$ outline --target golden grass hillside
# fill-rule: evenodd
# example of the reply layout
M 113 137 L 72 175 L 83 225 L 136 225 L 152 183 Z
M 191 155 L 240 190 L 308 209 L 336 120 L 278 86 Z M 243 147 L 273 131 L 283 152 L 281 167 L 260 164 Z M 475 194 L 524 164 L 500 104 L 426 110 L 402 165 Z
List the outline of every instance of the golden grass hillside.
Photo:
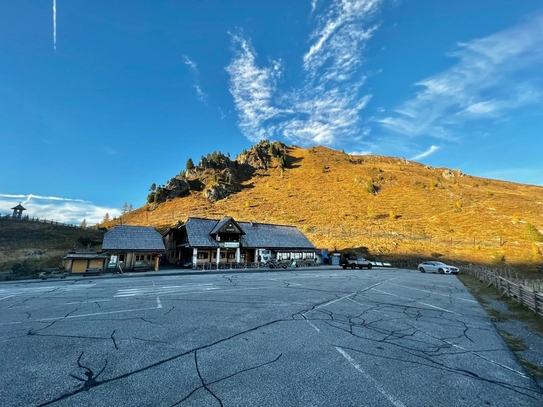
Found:
M 93 249 L 100 250 L 104 232 L 76 227 L 70 227 L 48 223 L 0 218 L 0 272 L 6 272 L 15 269 L 23 269 L 29 272 L 46 268 L 59 266 L 62 258 L 71 250 L 87 250 L 87 244 L 91 244 Z
M 173 226 L 191 216 L 217 218 L 232 216 L 237 220 L 276 223 L 294 225 L 301 229 L 318 248 L 337 249 L 366 247 L 375 258 L 391 259 L 439 257 L 459 262 L 472 262 L 515 266 L 536 269 L 542 261 L 543 187 L 479 178 L 444 168 L 434 168 L 403 159 L 379 156 L 353 156 L 323 147 L 304 149 L 293 146 L 286 148 L 288 155 L 286 169 L 282 170 L 277 162 L 272 161 L 266 170 L 257 171 L 254 177 L 242 185 L 242 191 L 216 203 L 210 203 L 201 192 L 191 192 L 190 196 L 140 208 L 122 217 L 122 224 L 150 225 L 160 228 Z M 105 225 L 111 227 L 120 219 Z

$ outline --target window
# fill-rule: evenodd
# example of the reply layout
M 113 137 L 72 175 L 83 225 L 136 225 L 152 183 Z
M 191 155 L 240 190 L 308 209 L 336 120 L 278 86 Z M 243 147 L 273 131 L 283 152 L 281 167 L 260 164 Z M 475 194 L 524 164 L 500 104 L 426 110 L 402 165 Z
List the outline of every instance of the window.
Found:
M 294 252 L 296 253 L 293 253 L 293 259 L 302 259 L 302 253 L 298 252 Z
M 228 255 L 228 259 L 235 259 L 235 253 L 233 252 L 229 252 Z
M 209 253 L 207 252 L 199 252 L 197 255 L 197 259 L 208 259 L 209 255 Z
M 315 255 L 315 253 L 313 252 L 309 252 L 305 253 L 305 258 L 308 259 L 314 259 Z

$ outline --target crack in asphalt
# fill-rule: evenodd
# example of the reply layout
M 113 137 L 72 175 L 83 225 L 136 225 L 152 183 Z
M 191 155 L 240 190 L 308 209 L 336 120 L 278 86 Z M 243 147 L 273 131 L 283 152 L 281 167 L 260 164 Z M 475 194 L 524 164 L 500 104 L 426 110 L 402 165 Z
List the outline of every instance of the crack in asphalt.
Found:
M 82 387 L 73 391 L 64 394 L 54 399 L 41 404 L 39 406 L 46 406 L 69 398 L 78 394 L 83 391 L 109 383 L 124 379 L 136 374 L 140 373 L 199 351 L 210 348 L 218 344 L 228 341 L 232 339 L 274 324 L 286 321 L 282 319 L 277 319 L 259 325 L 218 340 L 208 344 L 202 345 L 193 349 L 184 352 L 180 354 L 169 357 L 146 366 L 108 379 L 98 380 L 98 378 L 102 373 L 107 365 L 107 359 L 106 364 L 98 374 L 94 375 L 91 369 L 82 365 L 79 361 L 83 355 L 82 352 L 77 362 L 79 367 L 87 370 L 85 374 L 88 378 L 88 381 L 72 375 L 69 376 L 84 382 Z M 192 394 L 198 389 L 196 389 L 190 394 Z M 212 382 L 207 384 L 212 384 L 216 382 Z
M 278 357 L 270 361 L 266 362 L 244 369 L 221 378 L 207 383 L 207 386 L 215 384 L 224 381 L 241 374 L 246 372 L 260 368 L 264 366 L 272 364 L 276 362 L 281 358 L 283 354 L 281 352 Z M 183 403 L 191 397 L 197 391 L 205 386 L 202 385 L 192 390 L 189 394 L 179 401 L 173 404 L 172 407 L 176 406 Z M 201 376 L 198 372 L 200 378 L 201 380 Z
M 496 351 L 496 349 L 485 349 L 471 350 L 465 349 L 451 342 L 463 339 L 471 343 L 476 343 L 467 333 L 473 328 L 459 318 L 455 318 L 445 310 L 433 309 L 416 305 L 422 299 L 429 299 L 430 293 L 421 298 L 409 300 L 402 299 L 406 304 L 378 301 L 367 297 L 367 291 L 396 278 L 394 277 L 353 292 L 322 290 L 293 286 L 283 281 L 288 289 L 334 293 L 334 297 L 315 303 L 310 307 L 291 314 L 290 318 L 275 319 L 158 361 L 126 373 L 105 379 L 99 379 L 108 365 L 108 360 L 97 374 L 81 363 L 83 351 L 77 360 L 78 368 L 83 369 L 85 378 L 70 374 L 72 378 L 82 383 L 79 388 L 39 405 L 44 406 L 67 399 L 80 393 L 102 385 L 124 379 L 187 356 L 193 356 L 195 370 L 201 384 L 191 390 L 186 396 L 172 405 L 176 406 L 190 399 L 198 390 L 203 389 L 222 407 L 224 403 L 219 396 L 213 392 L 210 386 L 238 375 L 277 362 L 282 356 L 282 352 L 276 359 L 247 368 L 210 382 L 205 381 L 199 361 L 198 353 L 219 344 L 278 323 L 302 321 L 311 324 L 317 332 L 322 333 L 312 322 L 319 321 L 334 330 L 344 332 L 357 339 L 375 344 L 375 348 L 383 352 L 389 347 L 395 347 L 411 358 L 394 357 L 380 353 L 372 353 L 366 345 L 361 349 L 329 342 L 330 346 L 339 347 L 364 355 L 409 364 L 427 367 L 454 374 L 491 384 L 535 400 L 541 400 L 535 396 L 543 394 L 540 389 L 514 384 L 492 379 L 460 366 L 453 366 L 440 359 L 445 356 L 469 354 L 481 358 L 495 367 L 523 374 L 507 366 L 494 362 L 479 353 Z M 416 323 L 422 321 L 458 330 L 458 334 L 445 337 L 439 337 L 423 330 Z M 345 300 L 364 308 L 355 312 L 350 311 L 334 312 L 325 308 Z M 65 336 L 43 334 L 39 333 L 78 310 L 75 309 L 62 318 L 56 319 L 43 328 L 28 331 L 27 335 L 46 336 Z M 249 302 L 180 299 L 179 301 L 198 301 L 239 304 L 245 304 Z M 111 339 L 116 349 L 118 349 L 114 330 L 109 338 L 88 337 L 88 339 Z M 449 286 L 449 303 L 459 299 Z M 134 339 L 146 342 L 165 343 L 168 342 L 134 337 Z M 433 339 L 433 343 L 421 338 L 421 333 Z M 139 319 L 152 324 L 161 325 L 141 317 Z M 232 278 L 227 277 L 229 283 L 236 285 Z M 173 311 L 174 306 L 163 315 Z M 386 313 L 394 314 L 399 316 L 390 316 Z M 86 337 L 72 336 L 79 339 Z M 487 329 L 477 328 L 483 332 Z
M 211 391 L 205 382 L 202 376 L 198 363 L 198 359 L 197 355 L 198 351 L 196 349 L 194 352 L 194 359 L 196 370 L 197 373 L 203 388 L 214 398 L 218 401 L 220 406 L 223 407 L 223 404 L 220 398 Z
M 32 329 L 31 327 L 27 333 L 27 335 L 35 335 L 37 332 L 45 330 L 52 326 L 56 323 L 65 319 L 71 315 L 72 314 L 78 311 L 78 307 L 68 313 L 63 317 L 55 319 L 45 327 L 37 329 Z M 38 322 L 42 322 L 40 321 L 35 321 Z
M 114 337 L 116 330 L 113 330 L 112 334 L 111 334 L 110 338 L 112 341 L 116 350 L 120 349 L 119 348 L 116 341 L 115 337 Z

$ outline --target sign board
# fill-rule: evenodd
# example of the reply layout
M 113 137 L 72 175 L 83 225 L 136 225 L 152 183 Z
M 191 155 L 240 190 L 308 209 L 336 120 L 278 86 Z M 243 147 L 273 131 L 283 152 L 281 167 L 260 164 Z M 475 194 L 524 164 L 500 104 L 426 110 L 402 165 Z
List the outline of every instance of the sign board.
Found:
M 238 248 L 239 246 L 239 242 L 220 242 L 219 245 L 222 248 Z

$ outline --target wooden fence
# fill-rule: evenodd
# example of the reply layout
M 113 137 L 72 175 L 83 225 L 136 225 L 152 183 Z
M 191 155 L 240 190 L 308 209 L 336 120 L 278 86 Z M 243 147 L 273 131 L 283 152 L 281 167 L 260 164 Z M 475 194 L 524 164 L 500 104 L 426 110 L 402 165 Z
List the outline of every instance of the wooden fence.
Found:
M 541 291 L 541 280 L 535 280 L 531 281 L 523 278 L 515 278 L 516 282 L 510 281 L 513 279 L 501 276 L 496 270 L 491 270 L 481 267 L 466 267 L 462 271 L 477 278 L 481 281 L 486 282 L 494 286 L 501 292 L 509 297 L 526 306 L 539 315 L 543 317 L 543 294 Z
M 37 222 L 47 224 L 52 224 L 61 226 L 74 228 L 80 226 L 78 226 L 74 224 L 68 224 L 66 223 L 53 220 L 42 219 L 34 217 L 30 218 L 29 216 L 24 216 L 20 218 L 13 218 L 12 215 L 8 214 L 4 215 L 0 213 L 0 218 L 7 219 L 12 219 L 16 221 L 20 221 Z

